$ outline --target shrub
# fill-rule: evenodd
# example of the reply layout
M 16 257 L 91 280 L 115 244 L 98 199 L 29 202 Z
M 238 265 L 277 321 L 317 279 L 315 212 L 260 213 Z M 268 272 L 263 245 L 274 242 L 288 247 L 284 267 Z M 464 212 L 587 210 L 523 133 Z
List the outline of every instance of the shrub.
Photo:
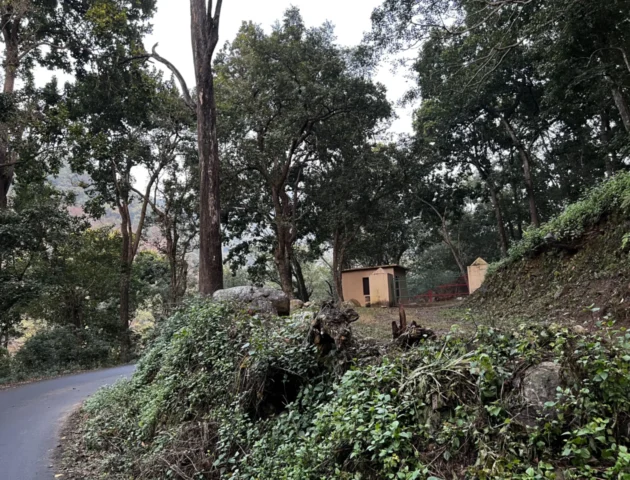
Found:
M 251 317 L 228 306 L 195 302 L 173 316 L 162 328 L 158 338 L 142 360 L 134 377 L 99 393 L 86 403 L 82 437 L 92 451 L 86 455 L 107 478 L 346 479 L 434 479 L 438 478 L 515 479 L 555 478 L 559 469 L 565 479 L 630 479 L 629 433 L 630 415 L 630 333 L 603 326 L 600 334 L 579 336 L 561 327 L 522 327 L 513 332 L 482 328 L 470 339 L 450 335 L 439 341 L 428 341 L 407 352 L 392 350 L 387 356 L 365 359 L 341 375 L 334 356 L 322 364 L 315 350 L 304 342 L 311 322 L 306 312 L 285 320 Z M 520 420 L 524 405 L 518 385 L 524 371 L 543 360 L 559 362 L 566 377 L 554 401 L 546 403 L 533 423 Z
M 11 376 L 11 358 L 9 352 L 4 348 L 0 347 L 0 382 L 1 382 Z
M 112 363 L 112 346 L 87 330 L 78 331 L 71 327 L 56 327 L 49 330 L 43 330 L 28 339 L 23 346 L 16 354 L 14 360 L 17 373 L 22 377 L 60 373 L 71 370 L 96 368 Z
M 491 266 L 490 272 L 495 271 L 505 265 L 536 253 L 543 247 L 548 244 L 551 237 L 552 242 L 570 243 L 580 238 L 588 229 L 603 220 L 606 216 L 617 213 L 623 215 L 627 214 L 630 207 L 630 173 L 620 173 L 589 190 L 581 200 L 570 205 L 559 215 L 537 228 L 531 228 L 525 231 L 523 239 L 510 249 L 508 258 Z

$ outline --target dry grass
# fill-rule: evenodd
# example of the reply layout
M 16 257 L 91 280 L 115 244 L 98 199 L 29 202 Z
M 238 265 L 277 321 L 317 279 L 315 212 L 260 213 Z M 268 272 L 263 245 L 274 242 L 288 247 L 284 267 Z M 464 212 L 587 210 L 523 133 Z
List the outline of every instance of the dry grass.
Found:
M 406 307 L 407 322 L 415 321 L 420 326 L 433 330 L 439 335 L 450 331 L 452 326 L 456 324 L 461 325 L 457 320 L 457 307 L 462 306 L 460 301 L 438 303 L 430 306 Z M 380 341 L 392 341 L 392 321 L 398 321 L 399 317 L 398 307 L 392 308 L 384 308 L 380 307 L 368 308 L 355 308 L 361 318 L 353 327 L 360 335 L 376 339 Z

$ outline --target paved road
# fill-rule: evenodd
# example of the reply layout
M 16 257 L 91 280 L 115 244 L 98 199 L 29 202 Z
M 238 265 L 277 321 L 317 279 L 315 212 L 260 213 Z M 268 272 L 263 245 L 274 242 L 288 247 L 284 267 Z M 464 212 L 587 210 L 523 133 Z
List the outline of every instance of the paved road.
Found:
M 114 383 L 117 379 L 131 375 L 135 366 L 127 366 L 117 368 L 69 376 L 30 384 L 11 389 L 0 391 L 0 480 L 48 480 L 54 478 L 54 471 L 50 467 L 52 454 L 58 443 L 58 436 L 64 419 L 80 403 L 102 386 Z

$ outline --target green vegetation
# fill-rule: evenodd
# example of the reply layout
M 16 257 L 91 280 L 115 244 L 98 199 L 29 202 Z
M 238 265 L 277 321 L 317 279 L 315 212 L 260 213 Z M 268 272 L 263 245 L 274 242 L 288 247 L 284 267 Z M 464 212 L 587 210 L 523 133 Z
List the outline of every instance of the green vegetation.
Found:
M 53 329 L 41 331 L 28 339 L 11 360 L 11 374 L 14 380 L 23 380 L 28 378 L 55 375 L 76 370 L 84 370 L 97 368 L 115 364 L 118 356 L 113 347 L 112 343 L 107 342 L 102 336 L 87 330 L 78 333 L 73 327 L 57 327 Z
M 383 0 L 371 16 L 372 28 L 359 46 L 340 45 L 333 24 L 314 25 L 292 6 L 268 29 L 245 18 L 235 36 L 225 39 L 219 21 L 224 1 L 190 0 L 195 89 L 189 88 L 175 61 L 144 50 L 155 10 L 169 0 L 2 0 L 0 14 L 0 383 L 128 361 L 147 348 L 135 377 L 90 399 L 82 414 L 80 456 L 88 460 L 76 478 L 380 479 L 521 478 L 629 479 L 629 336 L 624 328 L 630 303 L 630 103 L 630 0 Z M 325 354 L 308 344 L 310 311 L 285 319 L 246 315 L 234 307 L 188 299 L 194 289 L 206 296 L 227 285 L 276 285 L 291 299 L 344 301 L 341 271 L 351 267 L 400 263 L 408 265 L 411 296 L 466 275 L 466 266 L 478 256 L 496 264 L 484 287 L 472 298 L 470 323 L 511 327 L 445 335 L 458 312 L 433 317 L 436 339 L 402 352 L 391 346 L 389 313 L 372 311 L 356 331 L 380 338 L 353 342 L 352 349 Z M 409 135 L 391 132 L 397 105 L 375 73 L 392 59 L 414 83 L 403 99 L 414 111 Z M 543 362 L 562 367 L 562 382 L 545 403 L 525 413 L 524 377 Z M 536 320 L 536 327 L 515 328 L 515 319 Z M 63 87 L 53 75 L 61 69 L 68 78 Z M 168 25 L 174 39 L 185 37 L 176 25 Z
M 510 249 L 508 258 L 491 268 L 495 269 L 504 264 L 535 255 L 545 246 L 570 245 L 577 241 L 591 228 L 611 216 L 616 215 L 620 218 L 626 217 L 630 209 L 630 173 L 620 173 L 585 192 L 583 199 L 571 204 L 560 214 L 538 228 L 531 228 L 525 231 L 523 239 Z M 625 248 L 626 244 L 620 244 L 619 248 Z
M 286 319 L 251 317 L 224 305 L 194 302 L 176 314 L 164 325 L 159 337 L 141 361 L 133 378 L 101 391 L 84 406 L 80 458 L 89 458 L 88 464 L 69 466 L 78 475 L 87 468 L 95 478 L 220 478 L 355 479 L 502 478 L 525 479 L 560 478 L 589 479 L 630 479 L 628 423 L 630 407 L 630 333 L 604 325 L 598 335 L 577 335 L 565 328 L 521 327 L 509 332 L 483 327 L 473 337 L 448 336 L 407 351 L 390 350 L 386 356 L 363 357 L 340 371 L 335 352 L 324 358 L 305 342 L 310 322 L 307 312 Z M 543 361 L 553 361 L 562 367 L 562 381 L 552 399 L 529 410 L 518 386 L 528 369 Z

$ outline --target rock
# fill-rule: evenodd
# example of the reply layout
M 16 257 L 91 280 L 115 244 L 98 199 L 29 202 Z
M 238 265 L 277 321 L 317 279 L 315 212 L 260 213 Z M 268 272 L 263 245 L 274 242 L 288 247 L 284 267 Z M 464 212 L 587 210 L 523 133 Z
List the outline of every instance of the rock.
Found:
M 584 335 L 588 333 L 588 330 L 584 327 L 580 325 L 574 325 L 570 327 L 570 328 L 573 333 L 580 335 Z
M 290 312 L 290 302 L 288 297 L 283 291 L 265 287 L 259 287 L 244 286 L 221 290 L 214 293 L 213 299 L 219 301 L 230 301 L 249 305 L 255 312 L 270 313 L 281 315 L 288 315 Z
M 303 307 L 305 308 L 309 308 L 313 305 L 312 302 L 309 301 L 309 302 L 304 303 Z
M 542 407 L 546 402 L 555 400 L 557 388 L 561 385 L 561 366 L 553 362 L 542 362 L 542 363 L 529 369 L 526 373 L 522 383 L 523 396 L 527 403 L 534 406 Z
M 292 299 L 290 302 L 290 310 L 293 311 L 298 310 L 304 308 L 305 305 L 304 302 L 298 299 Z
M 524 403 L 524 411 L 519 415 L 519 419 L 526 425 L 535 425 L 537 417 L 543 413 L 545 403 L 555 401 L 557 392 L 557 388 L 561 386 L 562 381 L 561 376 L 561 366 L 553 362 L 542 362 L 542 363 L 527 370 L 521 382 L 521 390 Z
M 361 306 L 359 302 L 356 300 L 352 299 L 352 300 L 345 301 L 341 303 L 341 308 L 348 309 L 353 309 Z

